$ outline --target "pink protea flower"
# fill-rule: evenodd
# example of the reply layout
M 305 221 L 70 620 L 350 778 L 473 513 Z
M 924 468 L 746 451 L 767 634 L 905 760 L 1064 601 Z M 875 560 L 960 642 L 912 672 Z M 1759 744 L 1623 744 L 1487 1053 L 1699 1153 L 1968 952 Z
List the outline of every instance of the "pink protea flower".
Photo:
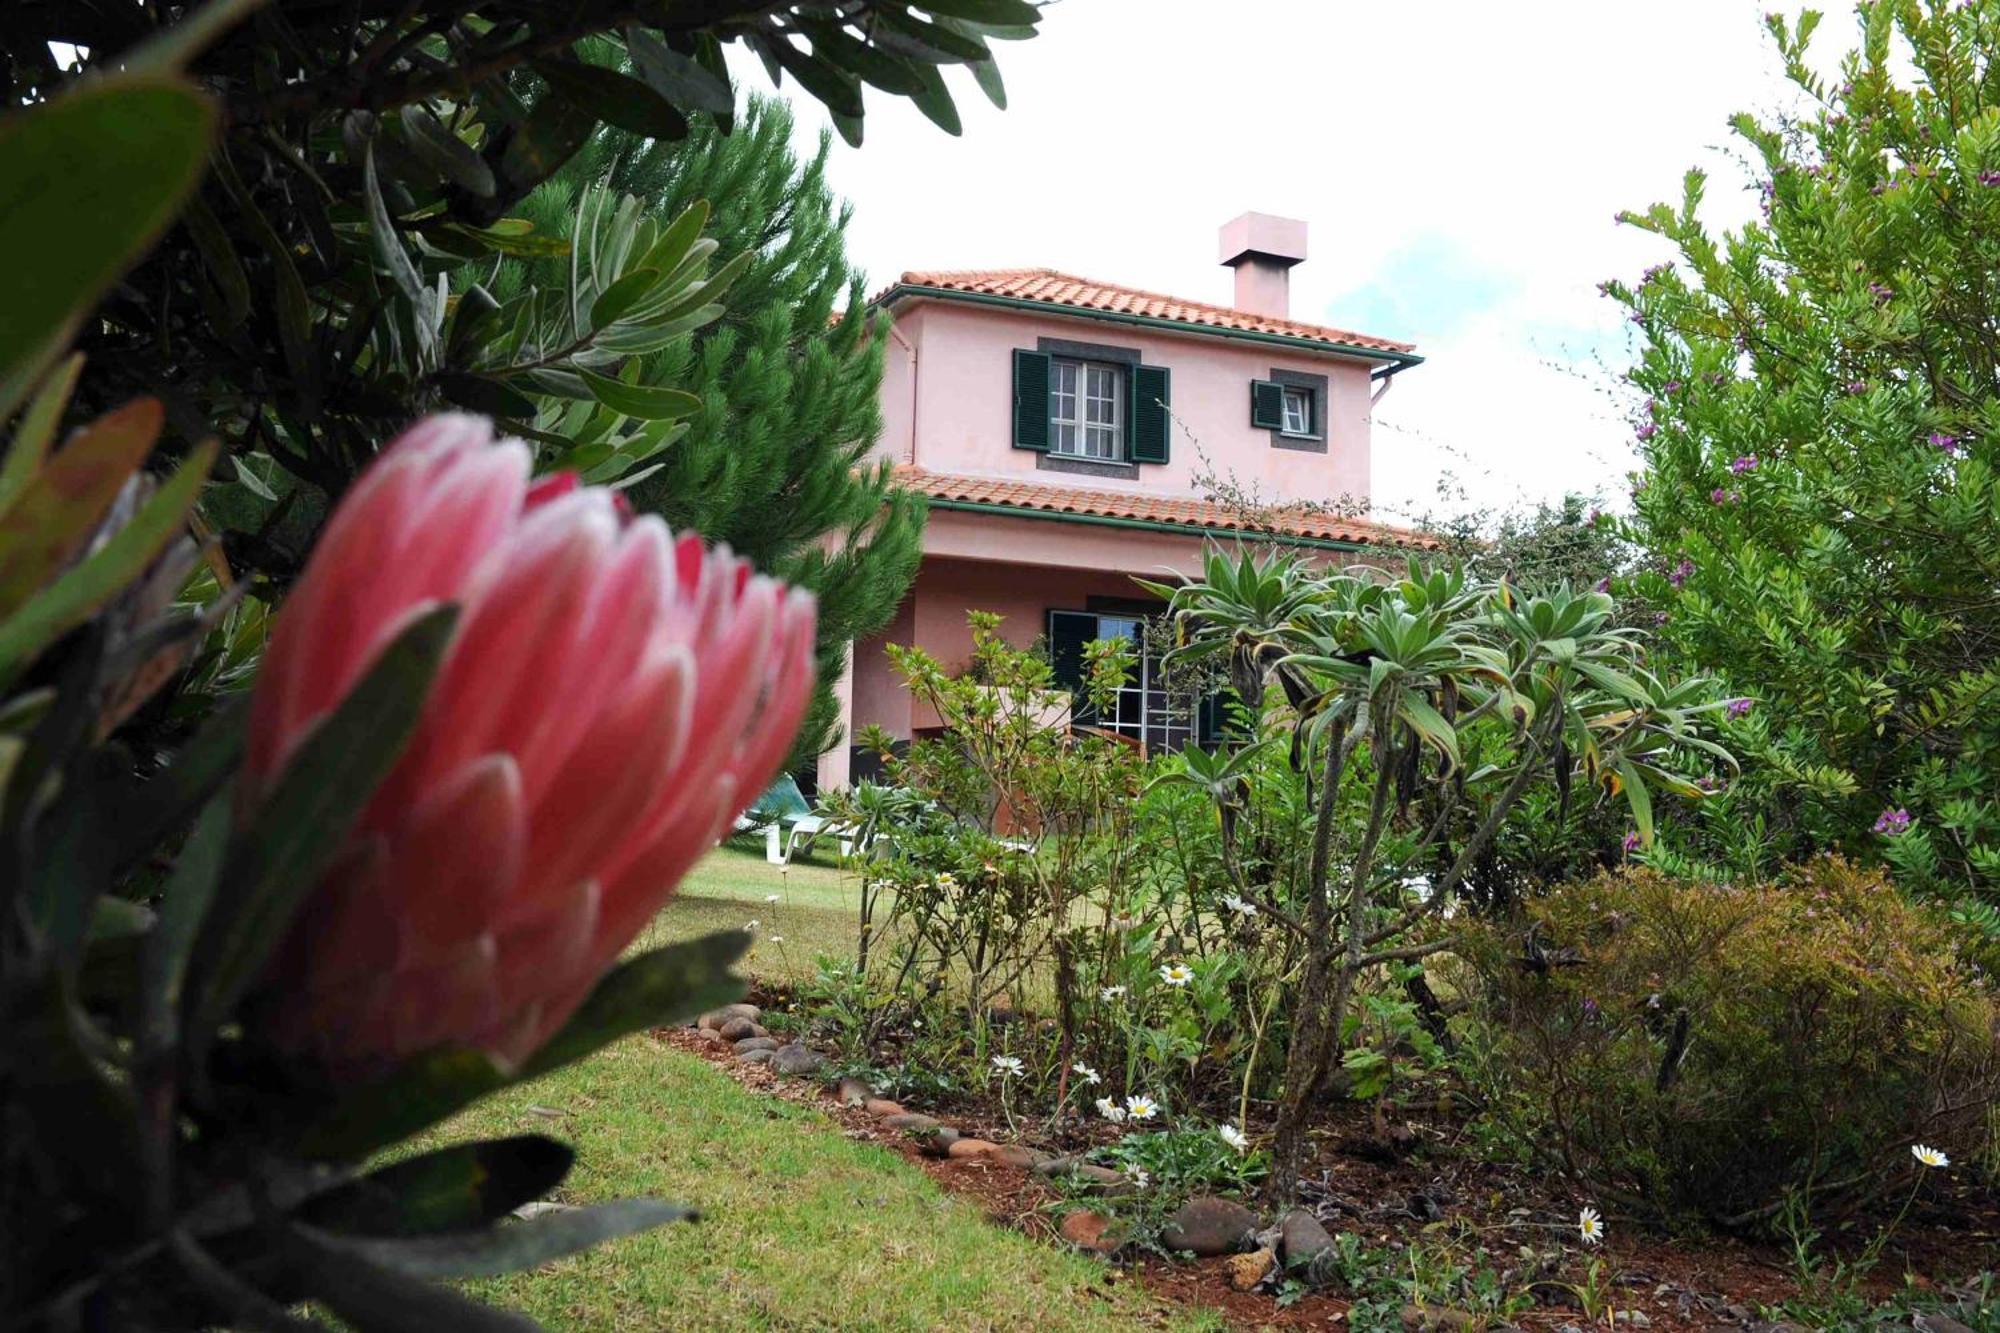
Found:
M 530 453 L 518 440 L 497 443 L 483 418 L 438 415 L 418 423 L 385 450 L 339 505 L 278 621 L 255 688 L 240 803 L 252 813 L 304 736 L 344 697 L 389 640 L 416 616 L 443 602 L 460 606 L 458 625 L 413 735 L 300 916 L 267 981 L 264 1029 L 278 1048 L 314 1057 L 336 1072 L 370 1070 L 439 1044 L 472 1045 L 517 1064 L 568 1018 L 697 858 L 710 849 L 781 764 L 807 704 L 813 673 L 814 601 L 689 534 L 676 539 L 656 516 L 632 519 L 610 492 L 556 477 L 529 484 Z

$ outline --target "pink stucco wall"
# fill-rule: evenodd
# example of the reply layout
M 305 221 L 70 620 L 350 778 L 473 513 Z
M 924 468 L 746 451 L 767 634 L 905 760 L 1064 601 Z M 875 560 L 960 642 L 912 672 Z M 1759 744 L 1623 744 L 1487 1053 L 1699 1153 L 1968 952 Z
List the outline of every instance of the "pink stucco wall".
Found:
M 1123 574 L 1087 569 L 1024 568 L 996 562 L 928 557 L 894 623 L 884 633 L 856 643 L 851 669 L 853 715 L 857 725 L 879 724 L 899 739 L 908 739 L 914 731 L 938 725 L 935 715 L 912 699 L 889 663 L 884 645 L 916 643 L 954 672 L 967 664 L 973 647 L 966 614 L 973 609 L 1001 615 L 1001 636 L 1017 647 L 1028 647 L 1046 631 L 1046 612 L 1051 609 L 1084 609 L 1091 597 L 1144 600 L 1146 595 Z
M 901 304 L 887 359 L 882 397 L 885 428 L 878 454 L 936 472 L 1007 478 L 1132 493 L 1199 498 L 1210 494 L 1202 475 L 1227 479 L 1262 503 L 1366 499 L 1369 494 L 1370 363 L 1197 334 L 1183 335 L 1067 315 L 1028 313 L 935 300 L 915 300 Z M 1170 463 L 1142 467 L 1137 480 L 1075 476 L 1037 468 L 1037 453 L 1011 447 L 1012 349 L 1035 348 L 1041 336 L 1137 349 L 1146 364 L 1165 366 L 1172 371 Z M 1249 425 L 1249 385 L 1277 368 L 1328 376 L 1328 450 L 1319 453 L 1274 447 L 1271 432 Z

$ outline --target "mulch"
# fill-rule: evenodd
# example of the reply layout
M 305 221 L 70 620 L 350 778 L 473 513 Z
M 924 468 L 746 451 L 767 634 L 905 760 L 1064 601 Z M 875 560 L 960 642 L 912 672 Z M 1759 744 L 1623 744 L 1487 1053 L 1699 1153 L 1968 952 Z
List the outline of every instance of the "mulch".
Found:
M 1587 1322 L 1557 1283 L 1580 1281 L 1586 1260 L 1574 1242 L 1574 1219 L 1583 1201 L 1540 1178 L 1455 1150 L 1463 1128 L 1442 1111 L 1410 1117 L 1412 1135 L 1390 1148 L 1364 1108 L 1345 1104 L 1315 1134 L 1316 1160 L 1301 1193 L 1329 1230 L 1357 1232 L 1369 1245 L 1394 1246 L 1439 1235 L 1476 1236 L 1496 1265 L 1512 1264 L 1523 1245 L 1546 1254 L 1567 1243 L 1565 1265 L 1534 1290 L 1544 1305 L 1512 1317 L 1515 1327 L 1544 1331 Z M 1674 1237 L 1613 1218 L 1599 1256 L 1619 1283 L 1618 1308 L 1642 1311 L 1656 1331 L 1759 1328 L 1758 1312 L 1796 1294 L 1790 1256 L 1782 1246 L 1713 1237 Z M 981 1158 L 940 1159 L 925 1155 L 910 1135 L 884 1126 L 860 1108 L 837 1105 L 819 1080 L 790 1078 L 734 1060 L 729 1049 L 688 1028 L 665 1028 L 653 1034 L 671 1047 L 700 1056 L 758 1092 L 816 1108 L 840 1124 L 848 1137 L 876 1142 L 912 1162 L 952 1194 L 973 1202 L 994 1221 L 1052 1244 L 1064 1244 L 1057 1227 L 1072 1202 L 1030 1172 Z M 1994 1267 L 2000 1259 L 2000 1200 L 1961 1180 L 1912 1211 L 1868 1285 L 1879 1299 L 1901 1288 L 1905 1271 L 1956 1278 Z M 1105 1272 L 1105 1283 L 1136 1282 L 1172 1302 L 1218 1311 L 1234 1328 L 1344 1328 L 1349 1301 L 1319 1290 L 1282 1307 L 1268 1291 L 1239 1292 L 1231 1288 L 1224 1259 L 1179 1260 L 1129 1252 Z M 938 1116 L 963 1134 L 1004 1142 L 1010 1138 L 999 1104 L 960 1098 L 948 1110 L 910 1105 Z M 1116 1136 L 1116 1130 L 1087 1122 L 1038 1138 L 1039 1125 L 1016 1118 L 1023 1140 L 1068 1151 Z M 1874 1233 L 1875 1220 L 1854 1228 L 1850 1251 Z M 1843 1238 L 1823 1241 L 1838 1252 Z

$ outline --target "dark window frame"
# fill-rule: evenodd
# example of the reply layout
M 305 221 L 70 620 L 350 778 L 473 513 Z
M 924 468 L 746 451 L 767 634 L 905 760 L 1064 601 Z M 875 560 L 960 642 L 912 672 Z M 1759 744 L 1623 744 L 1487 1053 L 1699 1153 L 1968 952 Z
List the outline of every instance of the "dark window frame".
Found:
M 1284 388 L 1307 390 L 1310 394 L 1313 432 L 1306 435 L 1288 433 L 1280 427 L 1267 427 L 1273 447 L 1303 452 L 1327 453 L 1329 439 L 1328 418 L 1330 380 L 1327 376 L 1273 367 L 1266 379 Z

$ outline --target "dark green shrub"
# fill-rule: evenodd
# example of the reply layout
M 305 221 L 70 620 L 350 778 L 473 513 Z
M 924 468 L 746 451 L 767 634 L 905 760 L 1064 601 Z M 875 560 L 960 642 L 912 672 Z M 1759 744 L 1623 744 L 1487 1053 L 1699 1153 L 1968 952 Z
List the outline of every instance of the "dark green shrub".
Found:
M 1731 1227 L 1764 1224 L 1790 1191 L 1820 1212 L 1848 1209 L 1912 1168 L 1912 1143 L 1942 1147 L 1966 1170 L 1990 1161 L 2000 1062 L 1995 990 L 1944 917 L 1904 899 L 1878 874 L 1826 857 L 1796 868 L 1770 885 L 1719 888 L 1637 870 L 1563 887 L 1530 904 L 1522 918 L 1476 930 L 1464 954 L 1478 1025 L 1466 1065 L 1493 1123 L 1550 1165 L 1614 1202 L 1662 1217 L 1695 1215 Z

